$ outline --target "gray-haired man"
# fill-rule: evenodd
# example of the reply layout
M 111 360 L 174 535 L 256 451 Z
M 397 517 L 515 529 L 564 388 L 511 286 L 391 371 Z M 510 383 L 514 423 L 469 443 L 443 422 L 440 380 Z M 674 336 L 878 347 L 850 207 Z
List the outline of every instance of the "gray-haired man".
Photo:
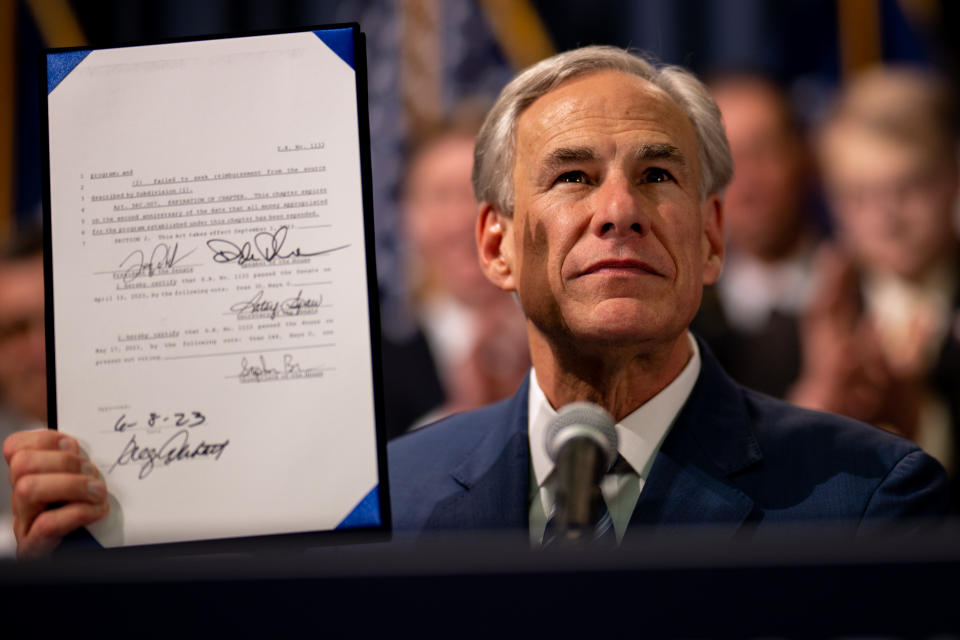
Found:
M 735 385 L 687 329 L 700 304 L 702 288 L 719 277 L 724 256 L 722 191 L 732 175 L 732 161 L 717 107 L 699 80 L 679 68 L 657 68 L 638 56 L 610 47 L 589 47 L 554 56 L 525 71 L 505 88 L 482 128 L 475 152 L 474 184 L 480 203 L 476 234 L 482 265 L 492 282 L 517 295 L 526 315 L 533 370 L 512 400 L 454 417 L 394 442 L 389 450 L 393 515 L 396 529 L 526 529 L 533 543 L 541 540 L 555 497 L 553 464 L 544 450 L 543 432 L 561 407 L 582 399 L 602 405 L 616 418 L 620 455 L 628 465 L 602 480 L 601 489 L 618 538 L 643 525 L 719 524 L 729 528 L 813 520 L 844 520 L 861 532 L 896 519 L 942 515 L 946 506 L 944 469 L 913 445 L 869 426 L 830 415 L 803 411 Z

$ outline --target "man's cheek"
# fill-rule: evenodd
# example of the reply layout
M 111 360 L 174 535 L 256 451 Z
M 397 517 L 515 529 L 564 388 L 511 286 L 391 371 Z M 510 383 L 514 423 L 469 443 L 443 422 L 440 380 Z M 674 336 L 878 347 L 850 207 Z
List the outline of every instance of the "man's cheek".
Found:
M 562 326 L 559 303 L 554 294 L 554 289 L 551 285 L 550 276 L 551 268 L 547 232 L 542 224 L 524 225 L 521 238 L 522 249 L 520 282 L 518 283 L 520 299 L 526 315 L 543 330 Z

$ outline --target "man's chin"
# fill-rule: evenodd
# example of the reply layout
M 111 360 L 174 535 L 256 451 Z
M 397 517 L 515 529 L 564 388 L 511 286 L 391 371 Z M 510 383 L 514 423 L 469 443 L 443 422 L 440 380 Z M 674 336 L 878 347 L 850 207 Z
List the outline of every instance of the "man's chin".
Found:
M 627 299 L 628 300 L 609 300 L 597 305 L 589 316 L 578 323 L 572 322 L 568 324 L 568 329 L 574 338 L 582 344 L 588 343 L 616 347 L 624 347 L 671 343 L 684 334 L 689 323 L 678 322 L 679 310 L 674 306 L 660 313 L 649 304 Z
M 603 348 L 620 349 L 628 349 L 632 347 L 639 347 L 672 341 L 674 332 L 667 332 L 657 327 L 653 327 L 649 324 L 625 322 L 612 322 L 574 329 L 571 332 L 573 341 L 581 346 L 592 345 Z

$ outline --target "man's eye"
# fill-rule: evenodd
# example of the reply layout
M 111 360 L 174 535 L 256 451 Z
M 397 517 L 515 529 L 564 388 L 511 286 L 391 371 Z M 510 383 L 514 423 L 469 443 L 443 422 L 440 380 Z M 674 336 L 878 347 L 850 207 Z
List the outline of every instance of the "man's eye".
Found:
M 582 171 L 576 170 L 578 171 L 570 171 L 562 173 L 555 181 L 557 183 L 571 183 L 588 184 L 589 180 L 587 175 Z
M 659 183 L 673 181 L 674 179 L 671 173 L 667 170 L 656 168 L 650 168 L 645 171 L 643 177 L 643 182 L 650 183 Z

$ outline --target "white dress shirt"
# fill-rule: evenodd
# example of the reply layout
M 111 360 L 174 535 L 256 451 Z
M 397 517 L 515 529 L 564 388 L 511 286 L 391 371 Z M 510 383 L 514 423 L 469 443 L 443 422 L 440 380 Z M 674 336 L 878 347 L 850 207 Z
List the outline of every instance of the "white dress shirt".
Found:
M 601 491 L 611 516 L 618 544 L 622 539 L 640 494 L 659 448 L 693 388 L 700 372 L 701 360 L 696 340 L 687 332 L 693 354 L 680 374 L 659 393 L 616 424 L 619 453 L 632 468 L 628 472 L 606 475 L 601 482 Z M 533 370 L 530 377 L 528 405 L 528 432 L 531 456 L 531 501 L 529 524 L 531 542 L 538 545 L 542 542 L 548 516 L 552 512 L 554 504 L 554 464 L 547 453 L 544 440 L 545 431 L 557 414 L 540 387 Z
M 775 263 L 765 263 L 746 254 L 732 252 L 725 258 L 723 274 L 717 284 L 717 292 L 721 300 L 726 317 L 731 326 L 739 331 L 752 332 L 760 330 L 768 323 L 772 312 L 778 311 L 788 316 L 797 316 L 806 308 L 813 293 L 813 244 L 807 241 L 802 243 L 792 255 Z

